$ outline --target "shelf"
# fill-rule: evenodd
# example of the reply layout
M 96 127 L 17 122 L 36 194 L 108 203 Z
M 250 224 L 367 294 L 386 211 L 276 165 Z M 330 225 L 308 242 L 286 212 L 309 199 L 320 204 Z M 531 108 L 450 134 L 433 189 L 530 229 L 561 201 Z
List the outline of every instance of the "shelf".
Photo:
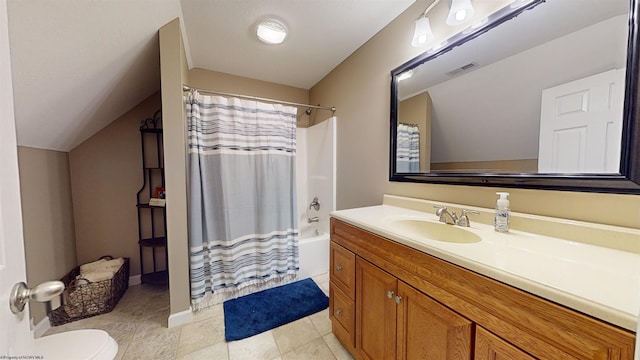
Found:
M 164 131 L 161 129 L 141 129 L 140 131 L 143 133 L 151 133 L 160 134 Z
M 150 205 L 147 203 L 143 203 L 141 204 L 137 204 L 137 207 L 140 208 L 158 208 L 163 209 L 166 207 L 164 206 L 154 206 Z
M 165 271 L 161 271 L 143 274 L 141 276 L 141 282 L 145 284 L 156 285 L 168 285 L 168 271 L 164 270 Z
M 154 238 L 147 238 L 139 240 L 139 245 L 145 247 L 165 247 L 167 242 L 166 241 L 166 237 L 156 237 Z
M 136 195 L 136 201 L 138 220 L 138 240 L 140 260 L 140 270 L 143 283 L 162 285 L 168 285 L 167 230 L 165 205 L 166 199 L 159 199 L 161 195 L 159 188 L 165 188 L 165 178 L 163 148 L 163 132 L 161 118 L 161 109 L 154 113 L 153 118 L 148 118 L 143 121 L 140 130 L 143 177 L 143 183 Z M 165 270 L 159 272 L 158 265 L 164 263 Z M 152 259 L 152 264 L 144 264 L 151 261 Z

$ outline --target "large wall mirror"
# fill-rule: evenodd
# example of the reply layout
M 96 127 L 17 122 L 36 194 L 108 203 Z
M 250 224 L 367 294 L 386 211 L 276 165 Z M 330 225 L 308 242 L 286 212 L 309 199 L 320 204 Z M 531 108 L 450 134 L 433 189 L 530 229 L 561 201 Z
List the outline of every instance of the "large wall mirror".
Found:
M 426 52 L 393 70 L 391 76 L 390 181 L 402 181 L 640 194 L 640 118 L 637 107 L 639 61 L 638 22 L 639 0 L 535 0 L 519 8 L 509 6 L 491 15 L 487 23 L 468 32 L 462 32 L 449 39 L 449 46 Z

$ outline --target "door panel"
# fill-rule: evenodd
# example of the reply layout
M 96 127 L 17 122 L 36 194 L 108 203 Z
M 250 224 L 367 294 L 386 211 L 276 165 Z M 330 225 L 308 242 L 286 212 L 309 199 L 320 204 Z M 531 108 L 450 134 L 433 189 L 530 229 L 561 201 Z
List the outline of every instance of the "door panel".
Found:
M 27 306 L 23 312 L 17 315 L 12 314 L 9 308 L 9 294 L 14 284 L 21 281 L 26 281 L 25 264 L 18 170 L 16 137 L 9 49 L 7 11 L 7 2 L 3 0 L 0 4 L 0 176 L 0 355 L 35 355 L 29 353 L 33 339 L 29 329 L 29 312 Z
M 622 128 L 622 117 L 624 97 L 625 70 L 619 68 L 543 90 L 540 127 L 538 171 L 544 173 L 619 173 L 620 152 Z
M 398 308 L 398 360 L 405 360 L 422 359 L 429 360 L 471 360 L 472 332 L 474 326 L 472 322 L 399 280 L 398 287 L 398 292 L 401 298 Z
M 396 278 L 377 267 L 358 257 L 356 263 L 356 348 L 363 359 L 380 360 L 395 359 L 396 341 L 396 309 L 395 296 L 397 291 L 396 286 Z

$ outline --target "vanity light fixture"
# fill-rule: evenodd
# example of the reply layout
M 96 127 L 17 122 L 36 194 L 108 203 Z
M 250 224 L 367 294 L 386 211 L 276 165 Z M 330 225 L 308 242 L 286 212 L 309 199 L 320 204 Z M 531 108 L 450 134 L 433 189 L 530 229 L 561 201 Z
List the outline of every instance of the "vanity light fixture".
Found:
M 411 78 L 413 74 L 413 70 L 409 70 L 402 73 L 398 76 L 398 81 L 406 80 L 407 79 Z
M 414 34 L 411 42 L 411 46 L 416 47 L 424 46 L 431 41 L 434 37 L 430 24 L 429 18 L 427 17 L 427 13 L 438 4 L 441 0 L 434 0 L 431 4 L 415 22 Z
M 282 43 L 285 39 L 287 35 L 287 28 L 282 21 L 272 18 L 267 18 L 258 23 L 256 32 L 258 39 L 264 43 L 269 44 L 278 44 Z
M 472 18 L 475 12 L 470 0 L 451 0 L 450 6 L 450 10 L 446 20 L 446 24 L 453 26 L 461 24 Z
M 430 26 L 429 17 L 423 16 L 415 21 L 415 26 L 414 33 L 411 44 L 414 47 L 419 47 L 424 45 L 431 41 L 434 37 Z

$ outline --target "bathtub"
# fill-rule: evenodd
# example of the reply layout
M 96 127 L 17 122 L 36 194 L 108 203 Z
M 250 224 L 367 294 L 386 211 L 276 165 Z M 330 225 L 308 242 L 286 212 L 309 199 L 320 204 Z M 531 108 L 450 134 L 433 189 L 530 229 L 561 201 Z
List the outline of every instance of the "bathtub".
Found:
M 329 243 L 330 237 L 328 232 L 320 233 L 317 236 L 314 228 L 304 229 L 304 228 L 300 230 L 299 239 L 299 270 L 298 279 L 303 279 L 323 274 L 328 273 L 329 269 Z

